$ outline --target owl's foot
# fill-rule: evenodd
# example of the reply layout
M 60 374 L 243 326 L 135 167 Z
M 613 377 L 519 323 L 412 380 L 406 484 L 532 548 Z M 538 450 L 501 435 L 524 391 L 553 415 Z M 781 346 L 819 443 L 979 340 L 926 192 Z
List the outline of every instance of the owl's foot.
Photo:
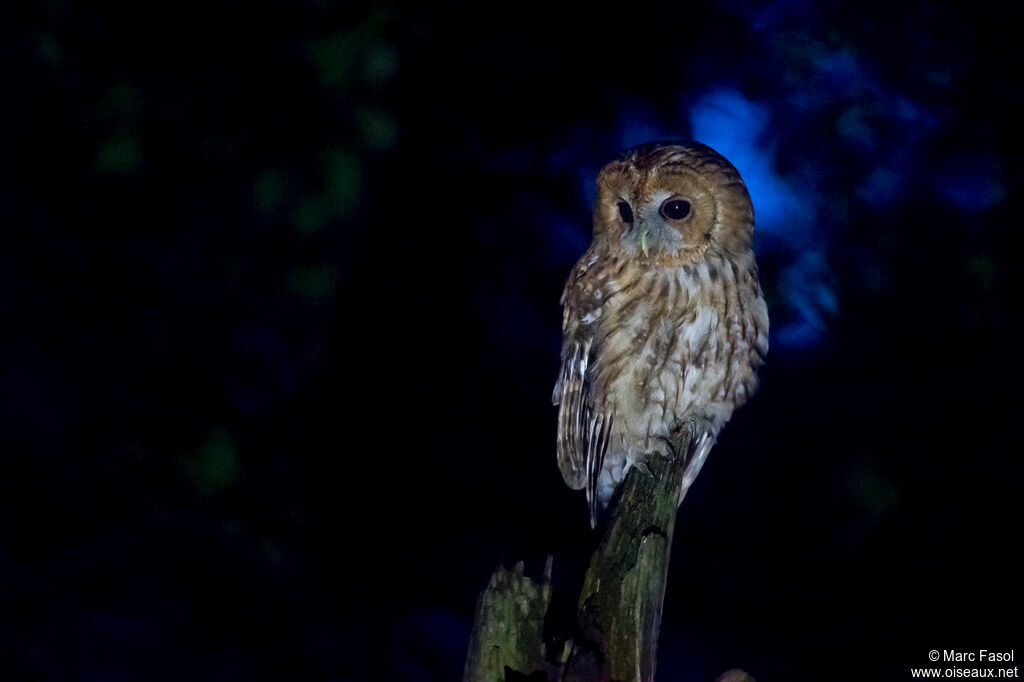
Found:
M 689 419 L 686 427 L 689 431 L 689 447 L 690 459 L 684 472 L 678 502 L 681 503 L 687 491 L 696 478 L 716 440 L 716 435 L 713 424 L 709 419 L 701 417 Z
M 633 463 L 633 466 L 648 477 L 650 478 L 654 478 L 654 475 L 649 466 L 646 462 L 641 459 Z
M 655 475 L 651 467 L 648 463 L 654 458 L 663 458 L 671 460 L 674 458 L 661 448 L 657 448 L 651 451 L 641 454 L 635 454 L 628 456 L 623 470 L 621 480 L 624 480 L 626 475 L 631 468 L 636 468 L 643 474 L 648 477 L 654 479 Z
M 702 415 L 692 415 L 678 423 L 673 432 L 675 437 L 672 444 L 673 453 L 685 454 L 689 455 L 700 443 L 705 435 L 710 436 L 713 441 L 716 435 L 716 430 L 713 422 L 709 417 Z M 683 452 L 680 447 L 684 441 L 688 441 L 688 448 Z

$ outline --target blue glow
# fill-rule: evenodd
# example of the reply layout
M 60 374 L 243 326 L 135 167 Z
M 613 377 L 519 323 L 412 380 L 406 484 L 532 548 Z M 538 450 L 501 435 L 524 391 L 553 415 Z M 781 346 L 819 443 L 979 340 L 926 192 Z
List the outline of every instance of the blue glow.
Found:
M 748 187 L 755 210 L 756 230 L 769 233 L 792 245 L 803 245 L 808 241 L 816 216 L 814 195 L 810 188 L 800 186 L 795 182 L 782 179 L 773 169 L 773 152 L 762 139 L 770 119 L 770 110 L 765 106 L 751 102 L 734 90 L 723 89 L 714 91 L 700 98 L 690 110 L 690 116 L 693 138 L 707 144 L 730 160 L 740 173 Z
M 889 206 L 899 195 L 903 189 L 903 179 L 900 174 L 887 168 L 879 167 L 871 171 L 867 177 L 856 189 L 856 194 L 867 202 L 878 207 Z
M 839 116 L 836 125 L 837 133 L 848 143 L 872 150 L 876 149 L 878 145 L 877 136 L 868 119 L 868 112 L 864 106 L 852 106 Z
M 948 160 L 935 178 L 934 189 L 937 195 L 966 211 L 974 212 L 989 208 L 1003 201 L 1006 197 L 1007 191 L 1002 179 L 1002 172 L 996 159 L 990 155 L 968 155 L 954 157 Z
M 781 273 L 779 286 L 788 303 L 795 309 L 797 315 L 787 321 L 772 335 L 773 341 L 787 347 L 806 347 L 817 343 L 827 329 L 826 316 L 838 314 L 838 301 L 836 295 L 825 282 L 829 274 L 828 264 L 821 252 L 806 252 Z
M 596 200 L 596 178 L 600 169 L 596 168 L 581 168 L 577 173 L 577 185 L 585 205 L 589 207 L 593 206 Z
M 836 91 L 842 91 L 848 93 L 865 90 L 871 84 L 871 80 L 853 54 L 846 49 L 821 54 L 815 62 L 824 81 Z
M 658 117 L 649 111 L 628 112 L 620 116 L 620 133 L 619 146 L 622 150 L 654 140 L 674 139 L 680 137 L 678 131 L 671 130 L 657 121 Z
M 554 247 L 548 251 L 546 260 L 555 263 L 575 259 L 585 252 L 589 245 L 591 237 L 590 223 L 579 223 L 560 213 L 550 213 L 544 221 L 546 233 L 550 236 Z
M 773 334 L 773 342 L 786 347 L 806 347 L 818 342 L 827 328 L 826 319 L 838 310 L 836 295 L 828 284 L 829 269 L 824 254 L 824 239 L 822 231 L 815 229 L 818 216 L 817 196 L 810 182 L 800 177 L 783 177 L 775 171 L 773 141 L 767 136 L 772 112 L 767 106 L 750 101 L 737 91 L 729 89 L 717 89 L 699 98 L 690 110 L 693 138 L 711 146 L 728 158 L 739 171 L 749 190 L 755 211 L 755 234 L 768 236 L 769 240 L 760 240 L 769 250 L 800 254 L 795 260 L 783 269 L 778 287 L 789 308 L 781 317 L 783 322 Z M 848 73 L 851 67 L 848 61 L 840 60 L 832 68 L 838 74 Z

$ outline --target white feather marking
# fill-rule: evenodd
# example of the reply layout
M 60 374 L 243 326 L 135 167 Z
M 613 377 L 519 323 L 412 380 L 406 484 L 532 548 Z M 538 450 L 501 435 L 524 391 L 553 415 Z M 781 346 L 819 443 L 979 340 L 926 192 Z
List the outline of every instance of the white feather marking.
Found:
M 594 433 L 597 420 L 591 418 L 589 426 L 589 436 L 587 440 L 587 450 L 585 459 L 587 470 L 586 496 L 589 508 L 593 508 L 594 482 L 595 459 L 592 454 L 594 439 Z
M 690 349 L 694 349 L 700 346 L 710 332 L 711 327 L 717 318 L 717 312 L 712 308 L 706 307 L 701 309 L 693 323 L 686 327 L 683 334 L 683 340 Z
M 681 503 L 688 489 L 696 479 L 709 453 L 715 442 L 715 439 L 710 432 L 704 432 L 698 439 L 695 446 L 693 459 L 688 463 L 683 475 L 683 479 L 678 503 Z

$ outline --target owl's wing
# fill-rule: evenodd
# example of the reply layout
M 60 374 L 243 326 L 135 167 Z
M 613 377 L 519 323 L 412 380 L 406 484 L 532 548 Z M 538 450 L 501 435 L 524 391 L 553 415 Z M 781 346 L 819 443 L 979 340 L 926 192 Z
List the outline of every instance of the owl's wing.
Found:
M 600 325 L 595 323 L 594 310 L 599 309 L 600 293 L 595 298 L 592 288 L 587 286 L 584 281 L 587 270 L 585 257 L 575 269 L 562 294 L 563 314 L 563 340 L 561 369 L 552 396 L 552 403 L 559 406 L 557 448 L 558 465 L 567 485 L 574 490 L 585 488 L 592 526 L 596 524 L 598 498 L 597 494 L 598 480 L 608 447 L 613 423 L 613 413 L 594 391 L 594 344 Z

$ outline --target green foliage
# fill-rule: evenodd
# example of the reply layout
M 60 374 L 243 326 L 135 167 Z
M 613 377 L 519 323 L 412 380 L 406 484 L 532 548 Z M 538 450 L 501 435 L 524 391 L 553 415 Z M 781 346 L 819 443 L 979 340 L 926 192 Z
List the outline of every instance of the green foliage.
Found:
M 381 40 L 380 36 L 387 22 L 386 13 L 376 10 L 355 26 L 339 31 L 311 44 L 310 55 L 324 86 L 336 90 L 343 90 L 349 87 L 358 75 L 364 83 L 377 86 L 384 85 L 394 77 L 399 63 L 398 52 L 394 47 Z
M 379 42 L 367 46 L 363 62 L 363 77 L 369 83 L 375 85 L 382 85 L 387 83 L 395 77 L 399 64 L 398 51 L 391 45 Z
M 345 149 L 332 149 L 327 153 L 324 165 L 325 188 L 324 195 L 324 203 L 332 218 L 346 218 L 358 206 L 362 178 L 360 160 L 356 155 Z
M 96 155 L 94 164 L 97 173 L 104 175 L 127 174 L 135 170 L 140 164 L 142 160 L 142 147 L 141 140 L 135 135 L 125 132 L 120 132 L 102 144 Z
M 289 291 L 312 303 L 325 303 L 334 295 L 338 280 L 338 270 L 335 266 L 323 264 L 293 270 L 289 275 L 287 283 Z
M 375 109 L 373 110 L 365 110 L 359 113 L 356 120 L 360 133 L 360 137 L 369 149 L 378 152 L 390 151 L 397 143 L 398 129 L 397 124 L 393 116 L 385 110 Z
M 989 293 L 993 290 L 996 279 L 996 265 L 992 258 L 985 254 L 977 254 L 968 258 L 965 265 L 966 272 L 972 281 L 979 290 L 985 293 Z
M 316 67 L 322 83 L 332 88 L 345 89 L 351 82 L 360 45 L 350 32 L 344 31 L 333 34 L 327 38 L 313 44 L 310 49 L 313 62 Z
M 288 184 L 286 177 L 280 170 L 270 169 L 259 175 L 255 181 L 253 190 L 256 209 L 265 216 L 272 216 L 283 204 L 287 198 Z
M 205 496 L 211 496 L 237 484 L 241 469 L 241 463 L 235 439 L 225 429 L 216 429 L 210 433 L 204 444 L 195 451 L 182 456 L 180 463 L 200 493 Z

